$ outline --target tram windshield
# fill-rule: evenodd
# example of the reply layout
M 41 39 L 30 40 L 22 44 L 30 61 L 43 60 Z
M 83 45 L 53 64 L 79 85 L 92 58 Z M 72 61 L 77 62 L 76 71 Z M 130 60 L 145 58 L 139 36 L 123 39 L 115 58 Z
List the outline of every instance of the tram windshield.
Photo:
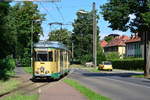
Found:
M 52 52 L 37 52 L 36 59 L 36 61 L 53 61 L 53 57 Z
M 37 59 L 35 60 L 40 61 L 48 61 L 48 56 L 47 52 L 38 52 L 37 57 Z

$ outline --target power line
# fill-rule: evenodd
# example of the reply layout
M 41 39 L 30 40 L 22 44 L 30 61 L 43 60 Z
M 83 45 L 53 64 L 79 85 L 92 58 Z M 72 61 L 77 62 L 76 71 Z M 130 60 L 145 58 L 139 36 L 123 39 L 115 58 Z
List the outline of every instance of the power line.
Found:
M 53 16 L 52 16 L 48 10 L 49 9 L 46 9 L 44 5 L 40 2 L 41 7 L 47 12 L 47 15 L 50 15 L 48 16 L 54 20 Z
M 55 2 L 55 4 L 56 8 L 61 17 L 64 22 L 65 22 L 65 20 L 62 13 L 61 12 L 61 11 L 57 5 Z

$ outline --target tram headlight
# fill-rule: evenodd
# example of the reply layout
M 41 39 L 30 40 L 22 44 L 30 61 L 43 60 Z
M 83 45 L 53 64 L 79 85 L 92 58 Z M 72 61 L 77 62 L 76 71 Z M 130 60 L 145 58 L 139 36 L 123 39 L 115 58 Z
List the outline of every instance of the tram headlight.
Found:
M 47 70 L 46 69 L 45 74 L 48 74 L 50 72 Z
M 41 72 L 44 72 L 45 68 L 41 66 L 40 69 Z
M 39 74 L 39 71 L 35 71 L 36 74 Z

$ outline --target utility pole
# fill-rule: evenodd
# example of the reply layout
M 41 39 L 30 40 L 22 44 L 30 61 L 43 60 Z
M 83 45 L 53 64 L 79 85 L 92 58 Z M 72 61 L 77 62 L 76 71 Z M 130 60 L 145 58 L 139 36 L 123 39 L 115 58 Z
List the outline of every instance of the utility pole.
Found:
M 96 15 L 95 2 L 93 2 L 93 63 L 95 68 L 97 65 L 97 28 Z
M 72 55 L 72 60 L 73 62 L 74 54 L 74 45 L 72 41 L 72 53 L 71 51 Z

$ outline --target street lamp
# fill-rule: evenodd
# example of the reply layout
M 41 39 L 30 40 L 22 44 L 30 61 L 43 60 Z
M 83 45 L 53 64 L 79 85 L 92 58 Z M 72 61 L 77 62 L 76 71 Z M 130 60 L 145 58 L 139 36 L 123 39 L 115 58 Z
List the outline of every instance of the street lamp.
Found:
M 88 14 L 88 12 L 81 10 L 79 10 L 78 13 L 87 14 Z
M 37 20 L 32 20 L 32 21 L 31 25 L 32 23 L 31 28 L 31 66 L 32 68 L 33 61 L 32 57 L 33 51 L 33 36 L 34 32 L 33 27 L 34 22 L 40 22 L 42 20 L 40 19 L 35 19 Z
M 97 65 L 97 27 L 96 16 L 95 3 L 94 1 L 93 3 L 93 10 L 92 8 L 93 16 L 93 62 L 95 68 Z M 79 13 L 86 14 L 89 12 L 86 12 L 82 10 L 81 10 L 79 11 L 77 12 Z

